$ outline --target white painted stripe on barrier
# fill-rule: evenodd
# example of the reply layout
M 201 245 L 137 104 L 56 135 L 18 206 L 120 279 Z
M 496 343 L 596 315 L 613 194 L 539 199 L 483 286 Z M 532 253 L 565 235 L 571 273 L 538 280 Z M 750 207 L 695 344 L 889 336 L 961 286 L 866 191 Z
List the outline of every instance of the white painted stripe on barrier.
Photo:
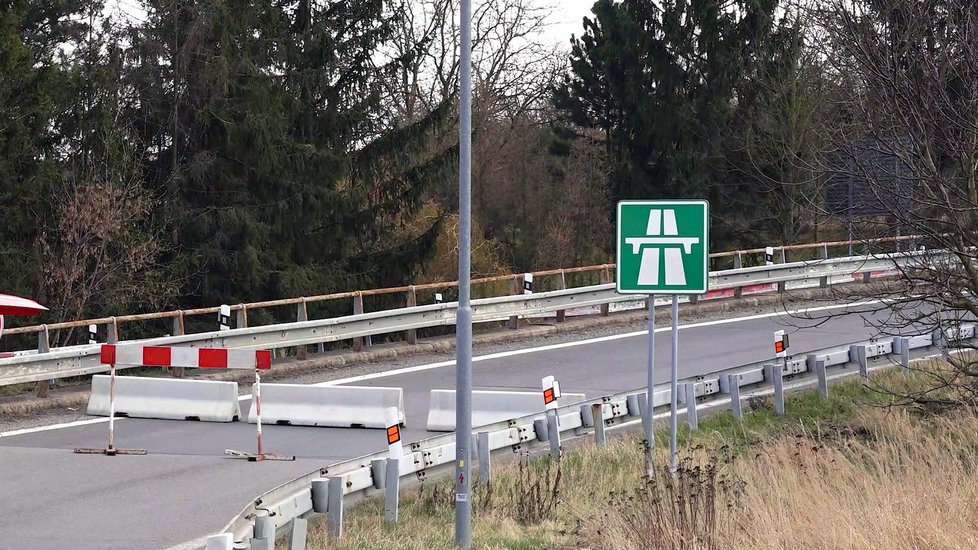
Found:
M 266 424 L 284 424 L 308 426 L 386 428 L 386 409 L 390 407 L 397 409 L 401 426 L 405 425 L 403 394 L 402 388 L 354 386 L 314 386 L 298 384 L 261 384 L 262 421 Z M 255 402 L 253 400 L 247 420 L 254 424 L 257 420 Z
M 213 422 L 232 422 L 240 417 L 240 404 L 238 400 L 238 388 L 236 382 L 117 376 L 115 392 L 116 416 L 127 416 L 135 418 L 146 418 L 179 420 L 194 419 Z M 92 381 L 92 388 L 87 413 L 94 416 L 108 416 L 110 408 L 110 376 L 96 375 Z
M 476 427 L 500 421 L 532 414 L 539 412 L 542 419 L 545 415 L 545 405 L 540 392 L 493 391 L 475 389 L 472 393 L 472 426 Z M 455 431 L 456 399 L 454 390 L 431 390 L 427 426 L 428 431 Z M 563 393 L 560 398 L 565 406 L 587 399 L 585 395 L 580 393 Z

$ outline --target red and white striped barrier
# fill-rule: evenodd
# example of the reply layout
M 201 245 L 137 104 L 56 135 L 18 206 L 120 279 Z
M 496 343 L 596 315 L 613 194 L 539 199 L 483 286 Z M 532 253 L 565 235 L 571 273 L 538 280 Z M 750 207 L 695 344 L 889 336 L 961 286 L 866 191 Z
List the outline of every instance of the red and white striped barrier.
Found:
M 114 365 L 118 364 L 126 365 L 197 368 L 240 369 L 256 369 L 267 370 L 271 368 L 271 352 L 267 350 L 250 351 L 246 350 L 232 350 L 221 348 L 201 348 L 119 345 L 101 345 L 101 360 L 103 364 Z
M 101 346 L 100 356 L 102 363 L 110 365 L 109 404 L 109 440 L 107 448 L 77 448 L 74 452 L 85 454 L 103 454 L 111 456 L 119 454 L 146 454 L 146 449 L 117 449 L 114 444 L 114 422 L 116 407 L 115 397 L 116 383 L 116 365 L 198 368 L 237 369 L 255 369 L 255 399 L 260 413 L 260 371 L 271 369 L 271 352 L 267 350 L 248 351 L 219 348 L 197 348 L 106 344 Z M 294 457 L 282 457 L 264 453 L 260 419 L 257 432 L 258 453 L 225 450 L 225 454 L 257 461 L 269 459 L 294 460 Z

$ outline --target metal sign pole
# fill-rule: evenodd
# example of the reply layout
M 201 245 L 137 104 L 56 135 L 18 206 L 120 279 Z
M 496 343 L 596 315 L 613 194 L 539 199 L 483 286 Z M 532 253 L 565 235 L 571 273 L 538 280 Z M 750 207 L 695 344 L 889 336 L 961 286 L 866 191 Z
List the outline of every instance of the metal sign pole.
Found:
M 456 437 L 455 500 L 455 541 L 458 548 L 469 549 L 472 543 L 471 520 L 471 468 L 470 461 L 471 431 L 471 366 L 472 344 L 472 312 L 470 303 L 471 201 L 471 0 L 461 0 L 460 13 L 461 40 L 460 47 L 459 184 L 459 260 L 459 298 L 456 327 Z
M 672 353 L 671 376 L 671 387 L 670 396 L 671 400 L 670 421 L 670 471 L 674 474 L 677 470 L 677 457 L 678 393 L 678 295 L 672 295 Z
M 648 349 L 647 372 L 647 391 L 645 413 L 645 435 L 646 439 L 645 452 L 645 462 L 646 476 L 651 478 L 653 474 L 653 463 L 654 435 L 653 424 L 654 392 L 653 388 L 654 380 L 655 300 L 655 295 L 650 295 L 648 299 Z

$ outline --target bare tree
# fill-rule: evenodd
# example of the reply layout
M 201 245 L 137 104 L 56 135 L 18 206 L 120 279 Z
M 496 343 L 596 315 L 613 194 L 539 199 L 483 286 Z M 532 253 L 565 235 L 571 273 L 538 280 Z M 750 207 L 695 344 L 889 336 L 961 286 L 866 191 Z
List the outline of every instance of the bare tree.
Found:
M 978 4 L 970 0 L 829 0 L 814 13 L 827 38 L 824 55 L 839 82 L 849 93 L 833 104 L 834 117 L 823 128 L 832 150 L 825 157 L 824 171 L 853 185 L 860 195 L 859 200 L 878 215 L 863 225 L 860 235 L 871 248 L 873 238 L 900 229 L 905 234 L 919 236 L 913 258 L 894 264 L 906 285 L 874 285 L 873 292 L 884 300 L 886 310 L 872 317 L 882 334 L 934 331 L 952 369 L 949 375 L 935 376 L 933 387 L 952 387 L 964 391 L 959 395 L 973 402 L 977 395 L 978 366 L 970 340 L 957 338 L 961 322 L 978 319 L 978 266 L 975 261 L 978 231 Z M 936 400 L 931 390 L 903 397 L 921 403 Z

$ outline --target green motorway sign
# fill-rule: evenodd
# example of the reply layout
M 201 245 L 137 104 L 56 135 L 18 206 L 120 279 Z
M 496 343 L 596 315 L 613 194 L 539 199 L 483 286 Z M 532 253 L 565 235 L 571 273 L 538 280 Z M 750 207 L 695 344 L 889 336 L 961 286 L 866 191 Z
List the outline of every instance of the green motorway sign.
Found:
M 617 292 L 625 294 L 681 294 L 694 295 L 706 293 L 708 284 L 709 203 L 704 200 L 662 200 L 658 201 L 620 201 L 617 206 Z

